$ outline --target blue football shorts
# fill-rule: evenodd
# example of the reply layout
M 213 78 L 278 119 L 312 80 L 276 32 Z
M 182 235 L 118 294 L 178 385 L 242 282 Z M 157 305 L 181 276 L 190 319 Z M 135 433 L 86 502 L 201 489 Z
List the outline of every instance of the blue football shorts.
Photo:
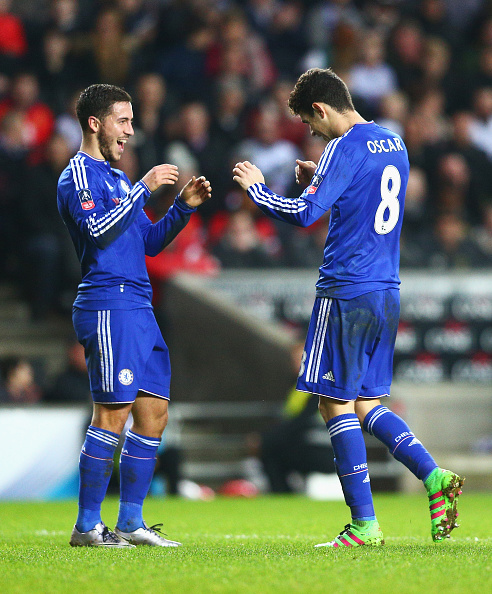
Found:
M 309 327 L 297 383 L 297 390 L 345 401 L 353 401 L 359 397 L 374 398 L 389 396 L 392 379 L 393 357 L 400 311 L 400 294 L 398 289 L 391 288 L 372 292 L 350 299 L 326 298 L 316 298 Z
M 92 311 L 73 308 L 73 323 L 78 340 L 84 347 L 92 395 L 94 402 L 106 404 L 133 403 L 138 392 L 142 391 L 157 397 L 169 400 L 169 393 L 171 372 L 169 353 L 151 308 L 144 308 L 128 310 L 117 309 Z

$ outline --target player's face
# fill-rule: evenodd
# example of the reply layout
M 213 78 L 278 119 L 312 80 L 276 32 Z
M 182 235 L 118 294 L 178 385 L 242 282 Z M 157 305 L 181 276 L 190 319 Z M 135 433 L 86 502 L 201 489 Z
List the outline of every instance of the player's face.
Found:
M 310 130 L 312 136 L 317 136 L 322 138 L 326 141 L 330 141 L 336 137 L 337 135 L 332 131 L 329 118 L 326 113 L 321 117 L 319 113 L 315 110 L 313 115 L 305 114 L 300 114 L 301 121 L 309 126 Z
M 113 111 L 102 121 L 97 134 L 97 139 L 100 151 L 105 160 L 114 162 L 119 161 L 124 151 L 127 139 L 135 133 L 132 126 L 133 116 L 132 104 L 128 102 L 118 102 L 113 105 Z

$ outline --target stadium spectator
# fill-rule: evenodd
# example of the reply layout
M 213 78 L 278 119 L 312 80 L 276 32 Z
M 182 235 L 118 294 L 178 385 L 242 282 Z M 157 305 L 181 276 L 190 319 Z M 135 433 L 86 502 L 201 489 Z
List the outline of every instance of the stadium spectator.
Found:
M 475 227 L 471 232 L 471 238 L 475 243 L 486 258 L 488 258 L 491 265 L 492 265 L 492 203 L 490 202 L 482 204 L 483 216 L 481 225 Z
M 383 97 L 397 91 L 397 79 L 393 68 L 386 63 L 384 38 L 380 32 L 375 30 L 366 32 L 362 37 L 359 60 L 348 72 L 349 87 L 355 101 L 360 107 L 360 111 L 366 114 L 369 119 L 374 117 L 380 113 L 380 103 Z
M 267 268 L 278 265 L 276 260 L 270 255 L 266 246 L 262 241 L 255 224 L 253 216 L 249 210 L 242 209 L 235 212 L 231 213 L 228 219 L 224 235 L 213 248 L 213 253 L 219 260 L 223 268 Z
M 55 131 L 64 138 L 72 154 L 76 153 L 80 146 L 82 138 L 81 130 L 76 117 L 75 106 L 82 89 L 78 89 L 72 93 L 63 109 L 60 112 L 56 118 L 55 125 Z
M 299 71 L 300 63 L 300 56 L 304 55 L 307 49 L 305 21 L 303 5 L 295 0 L 288 0 L 284 2 L 279 2 L 275 4 L 275 9 L 265 34 L 266 39 L 273 63 L 280 76 L 289 76 Z
M 270 94 L 274 104 L 279 114 L 279 123 L 280 137 L 300 147 L 306 138 L 306 132 L 305 127 L 299 119 L 293 116 L 288 107 L 288 100 L 294 81 L 284 78 L 279 78 L 273 87 Z
M 0 271 L 3 278 L 18 281 L 20 252 L 21 246 L 17 240 L 22 224 L 20 215 L 18 211 L 18 198 L 20 194 L 26 169 L 26 162 L 28 154 L 28 144 L 25 132 L 24 115 L 16 111 L 9 111 L 0 122 L 0 258 Z
M 246 17 L 242 11 L 234 8 L 226 13 L 220 25 L 220 36 L 209 49 L 207 57 L 207 74 L 220 82 L 231 78 L 235 80 L 239 79 L 244 84 L 248 94 L 253 99 L 257 99 L 273 84 L 276 74 L 275 66 L 267 46 L 263 38 L 250 28 Z
M 49 11 L 47 15 L 48 19 L 48 26 L 53 27 L 66 34 L 72 35 L 86 31 L 90 28 L 93 15 L 91 13 L 94 8 L 94 4 L 92 0 L 52 0 L 49 4 Z
M 379 125 L 385 127 L 398 134 L 404 138 L 404 127 L 408 116 L 409 106 L 408 98 L 402 91 L 397 91 L 383 97 L 380 104 L 380 116 L 376 120 Z
M 9 357 L 0 362 L 2 385 L 0 388 L 0 401 L 4 403 L 15 404 L 36 404 L 42 399 L 43 391 L 36 381 L 33 366 L 27 359 L 19 357 Z
M 409 96 L 412 101 L 418 98 L 418 81 L 421 75 L 421 62 L 425 38 L 422 29 L 417 21 L 407 19 L 403 19 L 395 28 L 391 33 L 388 54 L 388 61 L 395 71 L 397 78 L 399 88 Z
M 230 148 L 231 148 L 245 137 L 246 121 L 246 105 L 248 97 L 243 85 L 240 80 L 229 78 L 218 84 L 216 91 L 217 95 L 217 99 L 213 116 L 213 126 L 221 135 L 225 140 Z
M 473 98 L 473 117 L 470 126 L 470 134 L 472 143 L 478 148 L 484 151 L 492 161 L 492 86 L 478 88 L 475 92 Z
M 95 68 L 95 79 L 104 81 L 108 84 L 126 84 L 129 80 L 132 64 L 132 55 L 134 48 L 125 32 L 124 25 L 124 17 L 121 11 L 116 8 L 109 6 L 100 11 L 96 19 L 95 25 L 87 41 L 86 51 Z
M 46 159 L 38 165 L 28 169 L 25 175 L 18 200 L 22 223 L 22 262 L 24 290 L 31 308 L 32 319 L 38 321 L 46 318 L 48 314 L 60 311 L 67 296 L 66 311 L 70 311 L 78 282 L 80 270 L 65 227 L 59 216 L 55 199 L 58 179 L 72 153 L 63 137 L 55 133 L 50 139 L 46 148 Z
M 342 29 L 346 33 L 359 31 L 362 27 L 364 23 L 364 18 L 360 11 L 357 9 L 353 0 L 335 0 L 332 2 L 323 2 L 315 3 L 308 9 L 306 19 L 307 23 L 306 28 L 309 33 L 307 37 L 307 43 L 311 46 L 312 50 L 317 50 L 318 54 L 317 60 L 321 62 L 316 66 L 325 66 L 332 62 L 339 65 L 340 61 L 336 57 L 332 55 L 333 48 L 336 44 L 336 37 Z
M 12 0 L 0 0 L 0 72 L 10 75 L 14 73 L 19 66 L 22 60 L 26 55 L 28 51 L 28 43 L 25 28 L 21 19 L 11 11 L 12 4 Z
M 14 112 L 18 113 L 22 118 L 24 130 L 23 135 L 33 164 L 39 161 L 40 155 L 39 149 L 47 142 L 54 128 L 54 114 L 51 108 L 40 100 L 38 78 L 34 73 L 22 72 L 14 76 L 9 96 L 0 103 L 0 123 L 7 114 Z
M 172 90 L 182 101 L 207 101 L 211 95 L 210 82 L 207 70 L 207 56 L 216 36 L 216 32 L 204 19 L 195 15 L 183 16 L 188 20 L 180 32 L 175 45 L 157 50 L 155 58 L 155 70 L 161 74 L 168 83 Z M 175 33 L 169 37 L 174 37 Z
M 440 176 L 438 166 L 439 159 L 444 155 L 453 154 L 461 156 L 464 160 L 469 171 L 469 189 L 464 200 L 471 224 L 478 224 L 481 219 L 481 204 L 492 200 L 492 168 L 485 152 L 473 145 L 471 137 L 471 130 L 473 123 L 472 115 L 468 112 L 454 112 L 449 122 L 450 128 L 450 137 L 438 147 L 435 153 L 435 161 L 430 163 L 429 169 L 434 172 L 432 176 L 434 182 L 433 189 L 439 184 Z
M 167 83 L 160 74 L 152 72 L 141 74 L 136 83 L 135 118 L 135 127 L 136 131 L 135 144 L 139 157 L 142 173 L 149 170 L 152 165 L 160 160 L 163 153 L 165 142 L 170 136 L 170 122 L 173 115 L 177 114 L 179 105 L 175 97 L 171 94 Z
M 482 267 L 490 266 L 491 262 L 489 257 L 482 252 L 471 238 L 468 226 L 459 214 L 451 211 L 440 213 L 437 217 L 432 236 L 423 238 L 425 260 L 424 265 L 430 269 L 436 271 L 459 270 L 469 270 Z
M 197 169 L 205 175 L 210 182 L 214 190 L 215 204 L 204 204 L 200 214 L 206 218 L 223 205 L 225 191 L 230 184 L 226 171 L 230 158 L 228 153 L 229 145 L 226 138 L 212 126 L 212 120 L 209 110 L 205 104 L 199 101 L 183 104 L 180 110 L 177 123 L 178 145 L 183 143 L 197 165 Z M 175 142 L 167 147 L 167 151 L 171 151 Z
M 429 234 L 430 218 L 429 196 L 427 179 L 424 171 L 420 168 L 416 166 L 411 166 L 409 172 L 409 177 L 405 199 L 403 225 L 400 240 L 400 266 L 403 268 L 420 268 L 424 267 L 425 261 L 425 255 L 423 245 L 423 237 Z
M 69 34 L 63 32 L 58 29 L 54 28 L 46 31 L 43 36 L 41 49 L 35 57 L 40 85 L 43 96 L 56 113 L 62 112 L 69 101 L 74 89 L 74 72 L 77 72 L 76 82 L 77 86 L 83 85 L 85 81 L 90 80 L 91 75 L 83 60 L 78 59 L 73 52 Z
M 92 401 L 85 357 L 84 348 L 75 338 L 67 345 L 66 354 L 66 361 L 65 368 L 53 379 L 52 384 L 47 390 L 44 396 L 43 401 L 50 403 L 73 403 L 90 405 Z
M 265 178 L 275 192 L 284 195 L 294 180 L 294 171 L 292 165 L 300 155 L 300 150 L 291 142 L 281 138 L 281 117 L 277 109 L 270 104 L 263 104 L 255 115 L 253 124 L 254 135 L 240 143 L 235 150 L 235 160 L 247 160 L 257 163 L 264 172 Z

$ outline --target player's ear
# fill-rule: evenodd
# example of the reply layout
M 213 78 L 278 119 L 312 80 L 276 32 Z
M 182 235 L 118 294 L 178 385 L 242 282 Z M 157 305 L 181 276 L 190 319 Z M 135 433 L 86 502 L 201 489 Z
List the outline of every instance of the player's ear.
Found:
M 322 120 L 325 116 L 325 113 L 323 108 L 320 103 L 314 102 L 312 105 L 312 106 L 313 109 L 316 115 L 317 113 Z
M 101 123 L 99 119 L 94 116 L 90 116 L 88 119 L 88 124 L 91 131 L 96 132 L 99 130 L 99 127 Z

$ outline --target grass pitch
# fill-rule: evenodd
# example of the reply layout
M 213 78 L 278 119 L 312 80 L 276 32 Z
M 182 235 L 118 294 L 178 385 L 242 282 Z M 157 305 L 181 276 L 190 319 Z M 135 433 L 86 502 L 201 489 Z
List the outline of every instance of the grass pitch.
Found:
M 76 513 L 75 501 L 44 503 L 0 503 L 0 592 L 5 593 L 105 593 L 109 591 L 185 593 L 248 593 L 271 594 L 352 591 L 372 594 L 482 592 L 492 592 L 492 529 L 489 510 L 492 506 L 492 494 L 467 494 L 466 490 L 460 501 L 461 527 L 454 531 L 452 540 L 436 545 L 430 539 L 430 522 L 425 495 L 376 495 L 375 502 L 379 521 L 385 534 L 386 546 L 338 550 L 312 548 L 314 544 L 330 540 L 339 533 L 349 518 L 348 508 L 341 502 L 319 502 L 300 497 L 262 497 L 251 499 L 218 498 L 209 502 L 191 501 L 173 498 L 149 499 L 145 505 L 145 516 L 150 524 L 163 521 L 169 537 L 183 542 L 183 546 L 176 549 L 141 547 L 129 550 L 111 550 L 69 547 L 68 542 Z M 118 501 L 109 498 L 103 505 L 103 519 L 112 528 L 116 520 Z

